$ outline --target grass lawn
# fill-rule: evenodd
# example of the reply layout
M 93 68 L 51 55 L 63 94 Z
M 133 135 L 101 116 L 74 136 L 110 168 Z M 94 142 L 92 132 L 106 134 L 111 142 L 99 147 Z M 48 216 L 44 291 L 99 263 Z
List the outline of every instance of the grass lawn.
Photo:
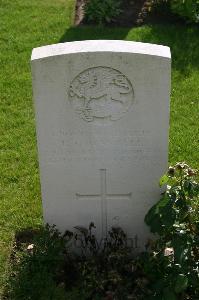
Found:
M 10 251 L 15 233 L 21 229 L 30 227 L 37 228 L 42 222 L 41 202 L 36 145 L 34 112 L 33 111 L 30 66 L 29 64 L 32 48 L 44 45 L 67 41 L 90 39 L 121 39 L 154 43 L 171 46 L 172 56 L 172 82 L 169 157 L 169 163 L 185 160 L 193 167 L 199 167 L 199 51 L 199 30 L 196 26 L 168 25 L 155 25 L 132 28 L 117 29 L 93 27 L 75 28 L 71 27 L 74 11 L 74 0 L 0 0 L 0 64 L 1 68 L 0 77 L 0 192 L 0 295 L 5 284 Z

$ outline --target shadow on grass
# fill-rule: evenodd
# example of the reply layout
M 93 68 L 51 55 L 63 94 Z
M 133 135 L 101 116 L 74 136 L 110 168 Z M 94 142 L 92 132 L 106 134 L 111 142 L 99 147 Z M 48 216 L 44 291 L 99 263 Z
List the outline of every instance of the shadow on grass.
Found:
M 191 26 L 180 24 L 152 24 L 140 27 L 128 28 L 115 28 L 87 26 L 73 27 L 69 28 L 65 33 L 60 39 L 59 42 L 64 42 L 84 40 L 108 39 L 138 41 L 141 42 L 159 44 L 168 46 L 171 48 L 172 58 L 172 67 L 179 72 L 184 76 L 188 75 L 191 70 L 199 68 L 199 57 L 198 53 L 199 45 L 199 26 L 189 25 Z
M 151 43 L 159 44 L 169 46 L 171 50 L 172 60 L 172 68 L 178 71 L 183 75 L 187 75 L 193 70 L 199 70 L 199 57 L 198 53 L 199 45 L 199 27 L 193 25 L 188 26 L 180 24 L 174 25 L 168 25 L 152 25 L 147 28 L 147 30 L 143 30 L 141 34 L 141 41 Z M 127 38 L 129 39 L 133 38 L 133 30 L 129 32 Z
M 117 28 L 111 27 L 89 26 L 81 26 L 77 27 L 71 27 L 68 29 L 66 31 L 60 39 L 59 42 L 81 41 L 82 40 L 96 40 L 100 39 L 121 40 L 125 39 L 126 35 L 128 34 L 129 28 Z

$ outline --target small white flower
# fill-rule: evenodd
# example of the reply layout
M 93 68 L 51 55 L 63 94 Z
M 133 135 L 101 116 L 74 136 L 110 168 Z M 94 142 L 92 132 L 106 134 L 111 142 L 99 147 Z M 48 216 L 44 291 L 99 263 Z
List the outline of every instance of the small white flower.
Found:
M 33 250 L 34 246 L 34 244 L 29 244 L 27 248 L 27 250 Z
M 164 252 L 164 256 L 170 256 L 174 254 L 174 250 L 171 246 L 171 248 L 167 247 L 168 248 L 165 248 Z

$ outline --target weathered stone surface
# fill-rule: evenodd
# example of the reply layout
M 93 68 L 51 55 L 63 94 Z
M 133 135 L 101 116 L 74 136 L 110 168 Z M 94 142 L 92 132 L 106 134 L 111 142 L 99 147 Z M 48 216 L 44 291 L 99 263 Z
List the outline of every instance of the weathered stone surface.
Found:
M 96 224 L 99 238 L 106 235 L 107 230 L 112 226 L 121 226 L 131 239 L 136 247 L 142 248 L 149 234 L 148 230 L 144 223 L 144 216 L 151 205 L 159 199 L 160 193 L 158 182 L 159 178 L 167 168 L 169 116 L 170 73 L 170 51 L 168 47 L 156 45 L 122 41 L 81 41 L 47 46 L 34 49 L 32 55 L 33 88 L 35 103 L 43 208 L 45 222 L 57 225 L 61 230 L 70 229 L 77 225 L 87 226 L 91 220 Z

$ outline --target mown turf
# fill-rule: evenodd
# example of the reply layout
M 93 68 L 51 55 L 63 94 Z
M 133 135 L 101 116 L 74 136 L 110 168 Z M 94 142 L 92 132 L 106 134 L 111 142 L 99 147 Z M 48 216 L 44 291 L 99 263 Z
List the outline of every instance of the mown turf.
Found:
M 169 157 L 171 163 L 181 160 L 185 160 L 194 167 L 199 167 L 199 161 L 198 157 L 199 149 L 199 28 L 192 26 L 157 25 L 145 26 L 132 29 L 104 28 L 94 27 L 70 28 L 74 11 L 74 0 L 0 0 L 0 85 L 0 224 L 0 294 L 5 284 L 9 255 L 15 233 L 21 229 L 31 227 L 35 228 L 42 223 L 41 202 L 36 145 L 34 112 L 33 111 L 30 66 L 29 62 L 32 48 L 43 45 L 67 41 L 90 39 L 122 39 L 156 43 L 170 46 L 172 53 L 172 82 Z
M 35 127 L 32 99 L 30 68 L 29 64 L 32 48 L 42 45 L 58 42 L 61 36 L 71 23 L 74 5 L 73 1 L 53 0 L 17 0 L 13 1 L 5 0 L 0 0 L 0 62 L 1 66 L 0 79 L 0 131 L 1 129 L 0 139 L 0 220 L 0 291 L 5 283 L 5 273 L 7 266 L 7 261 L 15 232 L 22 228 L 35 227 L 41 224 L 41 206 L 37 156 L 36 150 Z

